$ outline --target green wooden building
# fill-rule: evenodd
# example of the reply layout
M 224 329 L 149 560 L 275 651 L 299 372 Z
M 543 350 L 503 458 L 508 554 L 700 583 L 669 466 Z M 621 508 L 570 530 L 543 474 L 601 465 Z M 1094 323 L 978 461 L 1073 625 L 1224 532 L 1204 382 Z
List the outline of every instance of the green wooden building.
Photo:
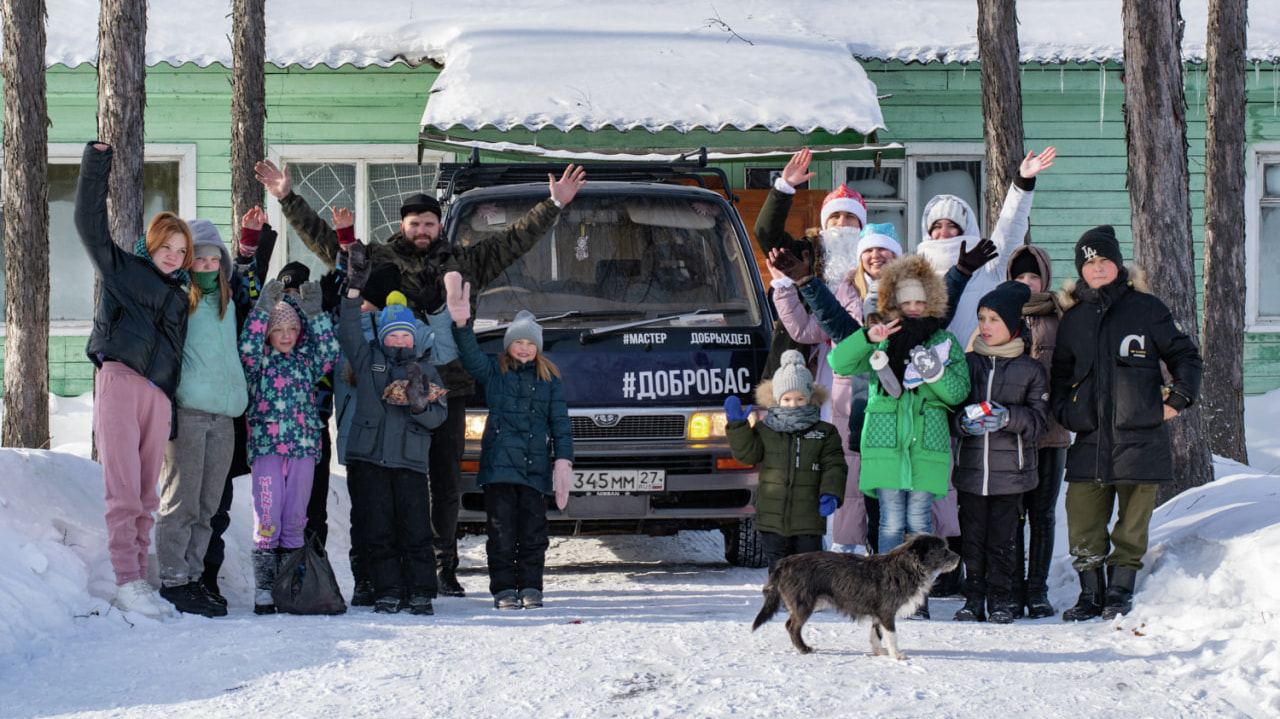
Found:
M 538 52 L 541 40 L 509 36 L 483 41 L 493 22 L 482 1 L 429 18 L 403 18 L 404 3 L 376 0 L 357 4 L 268 1 L 266 156 L 288 165 L 296 189 L 316 205 L 353 207 L 360 236 L 378 238 L 390 234 L 402 196 L 435 185 L 437 162 L 461 159 L 436 141 L 516 143 L 530 147 L 641 154 L 707 147 L 726 170 L 749 228 L 755 202 L 794 147 L 841 148 L 820 156 L 810 188 L 823 191 L 843 182 L 863 191 L 873 221 L 894 222 L 911 248 L 919 242 L 922 205 L 941 188 L 980 200 L 983 159 L 979 65 L 971 29 L 945 42 L 932 17 L 917 16 L 937 3 L 810 3 L 803 10 L 750 1 L 718 18 L 742 40 L 717 36 L 712 48 L 698 32 L 725 32 L 697 20 L 708 11 L 655 2 L 645 16 L 667 12 L 688 27 L 669 45 L 678 60 L 702 67 L 734 52 L 763 53 L 789 46 L 776 27 L 798 27 L 799 38 L 821 35 L 819 54 L 837 50 L 834 62 L 816 64 L 779 54 L 772 71 L 796 78 L 782 87 L 774 75 L 762 85 L 753 70 L 768 60 L 723 62 L 713 76 L 769 113 L 769 96 L 829 120 L 816 123 L 790 117 L 744 126 L 691 117 L 689 121 L 635 119 L 608 107 L 608 87 L 577 88 L 574 122 L 550 120 L 542 108 L 499 106 L 485 96 L 485 79 L 500 76 L 499 97 L 514 80 L 555 97 L 563 82 Z M 1124 239 L 1129 229 L 1118 0 L 1086 0 L 1087 8 L 1025 0 L 1019 2 L 1024 123 L 1027 149 L 1058 148 L 1057 164 L 1038 179 L 1030 236 L 1054 257 L 1055 284 L 1074 273 L 1070 249 L 1085 228 L 1112 223 Z M 230 69 L 226 8 L 189 3 L 154 3 L 149 14 L 145 178 L 148 215 L 163 208 L 215 221 L 229 242 Z M 71 217 L 80 152 L 95 135 L 96 91 L 93 32 L 97 2 L 70 0 L 50 5 L 48 87 L 50 124 L 51 390 L 71 396 L 92 390 L 92 369 L 82 353 L 92 314 L 92 272 L 74 233 Z M 1280 385 L 1280 250 L 1280 67 L 1269 31 L 1280 21 L 1251 16 L 1248 79 L 1248 306 L 1245 353 L 1246 392 L 1256 395 Z M 1188 22 L 1186 89 L 1194 233 L 1203 235 L 1204 27 L 1195 35 L 1190 1 L 1183 3 Z M 612 56 L 622 44 L 589 9 L 561 21 L 605 46 L 573 45 L 578 51 L 633 79 L 618 83 L 629 91 L 648 93 L 646 63 Z M 834 109 L 815 102 L 858 73 L 844 64 L 859 66 L 879 96 L 878 108 L 856 99 Z M 682 99 L 659 108 L 669 113 L 706 111 L 695 102 L 707 81 L 691 72 L 692 87 L 667 74 L 662 74 L 663 91 Z M 1062 15 L 1088 15 L 1114 13 L 1114 21 L 1094 20 L 1073 45 L 1054 41 Z M 296 259 L 320 266 L 289 232 L 272 265 Z M 484 53 L 506 45 L 531 48 L 527 68 Z M 432 115 L 431 102 L 465 99 L 473 87 L 481 101 Z M 857 32 L 868 18 L 893 31 L 869 42 Z M 868 113 L 856 123 L 830 118 L 852 108 Z M 977 11 L 968 4 L 967 17 L 946 26 L 972 28 Z M 507 24 L 538 30 L 537 22 L 518 16 Z M 687 35 L 705 42 L 690 49 L 676 41 Z M 832 37 L 830 27 L 847 27 L 849 37 Z M 280 230 L 278 207 L 265 206 Z M 904 45 L 914 29 L 924 39 Z M 612 11 L 631 6 L 606 1 Z

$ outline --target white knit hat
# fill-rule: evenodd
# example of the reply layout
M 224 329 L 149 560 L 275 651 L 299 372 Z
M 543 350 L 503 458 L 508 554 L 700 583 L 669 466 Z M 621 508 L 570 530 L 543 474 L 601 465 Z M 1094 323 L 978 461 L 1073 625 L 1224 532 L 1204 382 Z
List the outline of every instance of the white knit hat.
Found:
M 957 199 L 950 197 L 944 196 L 929 207 L 925 220 L 925 226 L 926 232 L 932 229 L 935 222 L 942 219 L 950 220 L 958 226 L 963 232 L 967 225 L 966 212 L 963 204 Z
M 797 390 L 803 393 L 807 401 L 812 400 L 813 390 L 813 378 L 806 366 L 803 356 L 797 350 L 787 350 L 781 355 L 779 368 L 775 372 L 772 379 L 772 385 L 775 401 L 780 402 L 783 395 L 790 391 Z
M 913 278 L 908 278 L 900 281 L 895 288 L 896 293 L 895 300 L 899 306 L 909 301 L 914 301 L 927 302 L 927 295 L 923 284 L 920 280 Z

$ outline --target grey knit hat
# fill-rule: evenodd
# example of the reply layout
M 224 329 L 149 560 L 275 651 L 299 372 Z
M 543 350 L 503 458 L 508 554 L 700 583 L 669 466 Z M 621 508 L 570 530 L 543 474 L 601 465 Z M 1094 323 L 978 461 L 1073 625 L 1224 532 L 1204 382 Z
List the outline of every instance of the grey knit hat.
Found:
M 508 349 L 514 341 L 522 339 L 532 341 L 540 353 L 543 349 L 543 336 L 542 329 L 536 322 L 535 316 L 527 310 L 521 310 L 507 328 L 504 338 L 504 351 Z
M 772 387 L 775 401 L 780 402 L 783 395 L 790 391 L 797 390 L 803 393 L 808 401 L 812 400 L 814 385 L 812 375 L 807 368 L 803 357 L 797 350 L 787 350 L 781 355 L 779 368 L 775 372 L 772 379 Z

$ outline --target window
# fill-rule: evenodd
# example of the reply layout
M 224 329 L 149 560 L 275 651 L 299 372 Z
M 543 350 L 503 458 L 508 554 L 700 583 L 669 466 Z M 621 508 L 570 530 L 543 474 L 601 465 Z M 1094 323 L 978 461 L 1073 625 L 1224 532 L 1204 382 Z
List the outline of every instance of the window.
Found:
M 921 215 L 927 202 L 937 194 L 952 194 L 961 197 L 978 213 L 981 225 L 981 196 L 984 149 L 980 144 L 917 144 L 908 146 L 906 158 L 881 161 L 879 168 L 870 160 L 835 162 L 834 184 L 844 184 L 862 195 L 867 205 L 869 223 L 893 223 L 906 252 L 913 252 L 922 239 Z
M 94 316 L 94 270 L 82 247 L 74 225 L 74 203 L 83 145 L 70 143 L 51 143 L 49 149 L 48 192 L 49 205 L 50 317 L 52 333 L 83 334 Z M 194 145 L 147 145 L 143 174 L 144 192 L 144 223 L 157 213 L 167 209 L 189 218 L 195 212 L 195 187 L 194 183 L 195 149 Z M 4 298 L 4 285 L 0 280 L 0 303 Z M 0 246 L 0 264 L 4 260 L 3 246 Z
M 435 194 L 439 163 L 444 155 L 428 153 L 418 165 L 416 146 L 348 145 L 344 146 L 275 146 L 270 153 L 271 160 L 287 168 L 294 190 L 327 222 L 331 222 L 333 208 L 349 208 L 354 214 L 356 236 L 367 241 L 384 241 L 399 230 L 399 209 L 405 198 L 416 193 Z M 272 224 L 286 240 L 278 245 L 272 260 L 272 275 L 287 262 L 299 261 L 311 268 L 314 280 L 327 270 L 325 264 L 308 249 L 284 218 L 273 198 L 270 210 Z
M 1280 331 L 1280 285 L 1270 280 L 1280 275 L 1280 143 L 1264 143 L 1254 148 L 1254 156 L 1250 174 L 1246 179 L 1246 195 L 1249 208 L 1246 219 L 1247 228 L 1246 237 L 1247 277 L 1246 308 L 1248 329 L 1255 331 Z

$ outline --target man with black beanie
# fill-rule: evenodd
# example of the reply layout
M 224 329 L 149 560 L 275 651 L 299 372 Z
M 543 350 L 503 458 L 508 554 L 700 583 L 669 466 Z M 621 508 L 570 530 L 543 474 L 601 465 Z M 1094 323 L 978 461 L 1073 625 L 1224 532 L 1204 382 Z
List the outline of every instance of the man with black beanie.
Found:
M 1051 409 L 1061 425 L 1077 434 L 1067 456 L 1066 478 L 1069 483 L 1066 498 L 1069 546 L 1082 589 L 1076 605 L 1062 613 L 1065 621 L 1109 618 L 1129 612 L 1138 569 L 1142 569 L 1157 486 L 1173 478 L 1172 450 L 1167 424 L 1197 399 L 1203 362 L 1194 341 L 1178 326 L 1165 303 L 1146 291 L 1141 270 L 1125 268 L 1120 246 L 1112 226 L 1101 226 L 1085 232 L 1075 246 L 1075 262 L 1081 281 L 1064 286 L 1061 298 L 1064 309 L 1051 366 Z M 1167 368 L 1174 381 L 1164 387 L 1161 363 Z M 1115 526 L 1108 531 L 1114 507 L 1117 512 Z

